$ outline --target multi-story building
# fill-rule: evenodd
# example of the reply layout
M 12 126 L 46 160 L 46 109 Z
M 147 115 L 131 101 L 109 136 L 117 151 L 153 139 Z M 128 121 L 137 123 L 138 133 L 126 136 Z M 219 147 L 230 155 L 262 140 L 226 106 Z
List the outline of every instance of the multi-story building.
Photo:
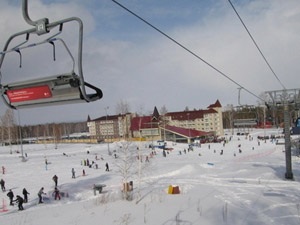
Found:
M 222 111 L 222 107 L 218 99 L 214 104 L 209 105 L 205 110 L 198 110 L 175 112 L 169 112 L 160 116 L 155 106 L 152 116 L 137 116 L 139 115 L 129 113 L 124 115 L 103 116 L 94 120 L 88 119 L 88 124 L 90 135 L 100 141 L 114 140 L 120 138 L 142 138 L 148 140 L 155 140 L 162 139 L 167 140 L 168 137 L 173 137 L 172 140 L 185 140 L 189 142 L 193 139 L 200 136 L 211 135 L 220 136 L 224 134 L 223 130 Z
M 218 99 L 214 104 L 209 105 L 206 110 L 196 110 L 188 111 L 174 112 L 166 113 L 163 117 L 167 124 L 171 126 L 179 127 L 188 129 L 192 129 L 205 132 L 210 132 L 208 133 L 214 132 L 216 136 L 220 136 L 224 134 L 223 129 L 222 111 L 222 107 Z
M 129 129 L 132 117 L 135 114 L 126 113 L 128 114 L 118 115 L 108 115 L 97 118 L 93 120 L 91 120 L 89 116 L 88 118 L 87 125 L 89 129 L 90 136 L 95 139 L 99 142 L 104 141 L 111 141 L 122 138 L 129 138 L 131 137 L 131 133 Z

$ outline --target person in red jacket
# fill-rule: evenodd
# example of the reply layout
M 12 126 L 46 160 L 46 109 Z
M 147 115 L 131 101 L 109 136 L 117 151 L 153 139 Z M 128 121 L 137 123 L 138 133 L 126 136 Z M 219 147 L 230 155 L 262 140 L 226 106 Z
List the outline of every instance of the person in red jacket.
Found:
M 57 199 L 60 200 L 61 199 L 60 194 L 60 192 L 56 186 L 55 189 L 53 193 L 54 195 L 54 199 L 57 200 Z

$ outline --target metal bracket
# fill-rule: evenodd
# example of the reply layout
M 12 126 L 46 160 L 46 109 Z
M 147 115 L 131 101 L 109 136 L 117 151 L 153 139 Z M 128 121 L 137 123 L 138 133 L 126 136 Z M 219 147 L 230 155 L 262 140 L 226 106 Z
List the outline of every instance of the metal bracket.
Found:
M 47 33 L 50 31 L 47 28 L 48 23 L 49 25 L 49 20 L 46 18 L 42 18 L 44 19 L 41 19 L 37 21 L 36 22 L 36 32 L 38 35 L 42 35 Z

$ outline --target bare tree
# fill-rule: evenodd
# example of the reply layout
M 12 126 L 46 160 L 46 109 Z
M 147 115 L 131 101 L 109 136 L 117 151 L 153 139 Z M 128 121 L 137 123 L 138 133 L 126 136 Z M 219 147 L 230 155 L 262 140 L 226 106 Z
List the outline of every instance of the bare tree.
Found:
M 3 142 L 4 144 L 4 139 L 5 141 L 4 136 L 4 125 L 2 119 L 0 119 L 0 125 L 1 139 L 0 139 L 2 144 Z
M 232 133 L 233 131 L 233 120 L 234 108 L 232 104 L 229 104 L 224 107 L 223 116 L 223 124 L 224 128 L 225 128 L 229 129 L 228 128 L 232 129 Z
M 122 115 L 122 121 L 121 132 L 123 136 L 124 139 L 129 138 L 129 120 L 128 122 L 129 117 L 125 115 L 128 114 L 130 111 L 130 107 L 128 102 L 121 100 L 117 103 L 116 108 L 116 114 Z
M 135 155 L 136 151 L 135 147 L 131 142 L 123 141 L 124 142 L 120 142 L 119 148 L 117 152 L 118 152 L 118 156 L 115 164 L 118 169 L 117 173 L 118 172 L 121 176 L 123 181 L 123 199 L 130 200 L 131 198 L 131 190 L 129 185 L 129 181 L 134 175 L 136 171 L 134 170 L 133 165 L 136 160 Z
M 53 135 L 52 135 L 54 139 L 55 149 L 59 148 L 58 147 L 58 143 L 61 139 L 61 124 L 54 124 L 53 123 L 52 128 Z
M 160 109 L 160 113 L 161 115 L 165 115 L 168 111 L 165 105 L 163 105 Z
M 123 100 L 121 100 L 117 103 L 116 108 L 116 114 L 120 114 L 123 115 L 130 112 L 130 107 L 129 103 Z
M 10 152 L 12 155 L 12 142 L 16 142 L 17 136 L 17 131 L 15 122 L 14 113 L 12 109 L 7 109 L 5 113 L 1 118 L 1 123 L 4 130 L 3 133 L 4 139 L 5 139 L 9 142 L 10 148 Z

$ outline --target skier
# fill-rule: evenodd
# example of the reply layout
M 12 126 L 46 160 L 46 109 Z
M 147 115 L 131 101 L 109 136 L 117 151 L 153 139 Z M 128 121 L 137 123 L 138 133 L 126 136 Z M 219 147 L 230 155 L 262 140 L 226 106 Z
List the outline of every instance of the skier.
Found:
M 5 182 L 2 178 L 0 181 L 1 189 L 4 193 L 5 191 Z
M 40 204 L 43 203 L 42 198 L 43 193 L 45 195 L 44 191 L 44 187 L 42 187 L 39 191 L 38 193 L 39 201 L 38 203 Z
M 53 178 L 52 178 L 55 183 L 55 187 L 57 187 L 58 182 L 58 178 L 57 175 L 54 175 Z
M 24 200 L 23 199 L 21 196 L 17 195 L 16 198 L 17 199 L 13 201 L 18 203 L 18 206 L 19 210 L 24 210 L 23 205 Z
M 23 188 L 23 191 L 22 191 L 24 198 L 24 203 L 27 203 L 28 201 L 28 194 L 31 194 L 25 189 L 27 188 Z
M 106 171 L 109 171 L 109 167 L 108 163 L 105 164 L 106 168 Z
M 59 201 L 61 199 L 60 194 L 60 192 L 56 186 L 55 189 L 53 193 L 55 201 L 56 200 L 58 199 Z
M 47 159 L 45 159 L 45 160 L 45 168 L 47 171 L 48 163 Z
M 5 173 L 5 168 L 6 167 L 2 166 L 2 172 L 3 176 Z
M 72 178 L 76 179 L 75 178 L 75 169 L 73 167 L 71 173 L 72 171 Z
M 10 205 L 13 206 L 14 205 L 13 202 L 14 194 L 11 189 L 10 189 L 8 193 L 7 194 L 8 198 L 9 196 L 10 201 Z

